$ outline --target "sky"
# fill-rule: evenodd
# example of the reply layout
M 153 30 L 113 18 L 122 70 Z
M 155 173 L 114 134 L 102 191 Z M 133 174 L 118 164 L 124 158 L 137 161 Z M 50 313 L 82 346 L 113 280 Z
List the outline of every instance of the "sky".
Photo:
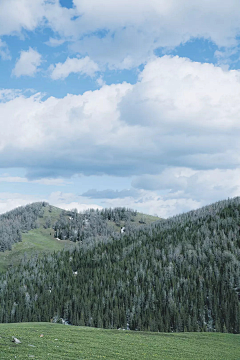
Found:
M 240 195 L 240 2 L 236 0 L 100 0 L 0 0 L 0 213 L 36 201 L 47 201 L 51 204 L 66 209 L 76 208 L 81 211 L 91 208 L 124 206 L 149 214 L 165 218 L 197 208 L 213 202 Z

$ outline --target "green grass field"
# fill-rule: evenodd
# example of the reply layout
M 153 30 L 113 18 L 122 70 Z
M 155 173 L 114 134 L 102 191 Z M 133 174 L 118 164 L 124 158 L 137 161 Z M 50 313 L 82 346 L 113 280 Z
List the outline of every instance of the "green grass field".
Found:
M 135 332 L 119 330 L 109 330 L 81 327 L 68 326 L 46 323 L 21 323 L 19 324 L 0 324 L 0 359 L 12 360 L 17 359 L 33 359 L 50 360 L 55 359 L 78 360 L 82 359 L 89 360 L 93 359 L 118 360 L 129 360 L 150 359 L 173 360 L 177 359 L 186 360 L 240 360 L 240 335 L 213 333 L 182 333 L 174 334 L 142 332 Z M 22 343 L 18 345 L 12 342 L 12 336 L 17 337 Z
M 22 242 L 14 244 L 11 251 L 0 252 L 0 273 L 6 270 L 8 266 L 15 265 L 25 256 L 29 258 L 36 254 L 40 254 L 52 252 L 64 249 L 62 248 L 73 246 L 73 243 L 69 241 L 59 241 L 54 238 L 52 229 L 46 229 L 41 228 L 32 230 L 27 233 L 22 234 Z

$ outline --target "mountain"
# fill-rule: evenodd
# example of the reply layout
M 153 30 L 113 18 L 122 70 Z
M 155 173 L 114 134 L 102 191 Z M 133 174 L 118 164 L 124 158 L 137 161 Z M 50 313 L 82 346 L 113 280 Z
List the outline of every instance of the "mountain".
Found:
M 121 227 L 125 227 L 126 232 L 130 228 L 141 226 L 160 219 L 156 217 L 139 213 L 132 210 L 123 208 L 111 209 L 105 209 L 101 211 L 90 210 L 80 213 L 75 210 L 71 211 L 66 211 L 43 202 L 38 202 L 22 207 L 17 208 L 0 216 L 0 272 L 4 271 L 10 266 L 18 264 L 22 257 L 30 258 L 37 254 L 47 253 L 62 250 L 74 246 L 73 242 L 79 241 L 79 235 L 85 241 L 92 236 L 98 237 L 104 235 L 108 235 L 116 232 L 120 232 Z
M 68 237 L 74 241 L 79 240 L 74 246 L 69 249 L 40 257 L 36 256 L 29 259 L 22 259 L 20 264 L 12 267 L 0 277 L 0 322 L 47 321 L 63 321 L 72 324 L 108 328 L 125 328 L 133 330 L 145 330 L 171 332 L 192 331 L 211 331 L 240 333 L 240 197 L 221 202 L 162 221 L 130 227 L 131 218 L 136 216 L 126 209 L 119 215 L 122 210 L 118 209 L 113 213 L 88 211 L 85 218 L 75 212 L 64 212 L 56 222 L 54 228 L 55 236 Z M 121 216 L 126 217 L 126 232 L 122 234 L 118 231 L 104 234 L 106 222 L 111 222 L 118 213 L 117 226 L 121 225 Z M 98 224 L 99 216 L 105 217 L 102 227 Z M 90 222 L 95 226 L 88 236 Z M 79 225 L 84 220 L 80 230 Z M 95 233 L 100 235 L 90 236 Z

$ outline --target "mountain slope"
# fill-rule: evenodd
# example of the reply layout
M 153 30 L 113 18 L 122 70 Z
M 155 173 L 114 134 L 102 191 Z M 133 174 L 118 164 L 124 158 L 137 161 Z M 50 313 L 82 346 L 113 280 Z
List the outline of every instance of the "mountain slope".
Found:
M 53 229 L 49 228 L 45 228 L 46 220 L 50 218 L 53 225 L 57 220 L 62 212 L 62 209 L 47 205 L 46 202 L 42 208 L 43 210 L 40 217 L 39 215 L 36 220 L 36 224 L 37 228 L 27 231 L 21 232 L 21 241 L 12 244 L 11 249 L 0 253 L 0 272 L 6 271 L 8 267 L 18 264 L 24 256 L 25 257 L 30 258 L 35 255 L 41 253 L 58 251 L 64 248 L 73 245 L 68 241 L 64 241 L 60 242 L 54 238 L 54 233 Z
M 68 223 L 70 217 L 76 212 L 66 211 L 48 204 L 45 202 L 31 204 L 25 207 L 21 207 L 0 216 L 0 222 L 1 228 L 6 230 L 2 231 L 4 236 L 0 236 L 0 245 L 3 244 L 0 253 L 0 273 L 6 270 L 9 266 L 17 265 L 23 257 L 31 258 L 37 254 L 51 253 L 52 252 L 73 247 L 74 243 L 67 238 L 60 241 L 56 238 L 56 234 L 53 228 L 56 222 L 61 218 Z M 137 226 L 144 225 L 141 223 L 149 223 L 160 219 L 153 216 L 137 213 L 133 220 L 132 225 Z M 112 227 L 113 231 L 120 232 L 120 227 L 125 225 L 124 221 L 120 221 L 118 225 L 113 221 L 110 221 L 108 225 Z
M 74 249 L 53 254 L 43 258 L 22 262 L 18 267 L 10 269 L 0 280 L 0 322 L 35 321 L 48 321 L 63 318 L 73 324 L 109 328 L 128 328 L 133 329 L 171 332 L 190 331 L 218 331 L 236 333 L 240 333 L 240 307 L 239 303 L 240 287 L 240 198 L 220 202 L 167 220 L 133 229 L 125 234 L 113 234 L 107 237 L 91 238 L 78 244 Z M 67 224 L 63 231 L 71 231 Z

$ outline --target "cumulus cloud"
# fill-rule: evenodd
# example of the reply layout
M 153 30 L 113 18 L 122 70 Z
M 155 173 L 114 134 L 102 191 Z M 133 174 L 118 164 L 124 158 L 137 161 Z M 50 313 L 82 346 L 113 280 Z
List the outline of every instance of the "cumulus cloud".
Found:
M 136 29 L 139 34 L 144 32 L 151 42 L 155 41 L 157 46 L 175 46 L 194 37 L 202 37 L 213 40 L 218 46 L 227 46 L 236 44 L 236 37 L 239 33 L 239 20 L 240 6 L 237 0 L 229 0 L 227 4 L 216 0 L 203 1 L 199 0 L 192 2 L 188 0 L 157 1 L 137 0 L 132 0 L 130 6 L 128 0 L 117 0 L 113 1 L 103 0 L 100 4 L 99 0 L 73 0 L 74 7 L 70 9 L 61 6 L 58 1 L 46 0 L 2 0 L 0 4 L 0 35 L 19 33 L 23 29 L 31 31 L 40 26 L 51 26 L 56 33 L 60 33 L 66 37 L 79 38 L 86 34 L 90 35 L 101 29 L 116 34 L 125 29 Z
M 102 148 L 102 156 L 109 151 L 108 136 L 116 137 L 119 130 L 121 133 L 121 124 L 118 118 L 117 107 L 118 103 L 131 85 L 127 84 L 118 84 L 120 85 L 106 86 L 97 91 L 87 92 L 82 95 L 68 95 L 62 99 L 51 97 L 43 102 L 39 94 L 27 98 L 22 95 L 0 105 L 2 112 L 0 112 L 0 121 L 4 126 L 4 132 L 1 137 L 0 142 L 0 150 L 1 154 L 8 152 L 9 156 L 4 161 L 5 164 L 13 161 L 17 165 L 21 164 L 17 161 L 28 163 L 33 170 L 36 168 L 32 162 L 37 163 L 39 168 L 51 169 L 53 171 L 63 170 L 64 167 L 71 170 L 76 167 L 81 171 L 86 172 L 98 171 L 102 172 L 104 167 L 109 167 L 108 161 L 104 164 L 99 158 L 99 152 Z M 93 162 L 96 162 L 96 169 L 93 170 Z M 118 145 L 122 148 L 122 143 Z
M 75 31 L 74 21 L 70 20 L 76 15 L 75 9 L 68 9 L 61 7 L 59 1 L 55 0 L 0 0 L 0 36 L 5 35 L 17 35 L 23 37 L 26 31 L 33 31 L 39 27 L 47 27 L 51 26 L 54 32 L 60 32 L 61 29 L 65 29 L 65 37 L 69 32 L 69 35 L 73 36 Z
M 102 199 L 110 205 L 129 199 L 130 205 L 136 203 L 140 210 L 144 201 L 156 212 L 160 206 L 167 206 L 166 215 L 170 209 L 176 201 L 175 209 L 204 204 L 210 199 L 215 200 L 224 197 L 237 195 L 240 189 L 238 185 L 240 153 L 239 137 L 240 133 L 240 102 L 240 72 L 236 70 L 229 71 L 212 65 L 193 62 L 184 58 L 164 56 L 148 62 L 135 85 L 124 83 L 110 86 L 104 85 L 98 90 L 86 92 L 82 95 L 68 95 L 62 99 L 53 97 L 43 100 L 40 93 L 28 97 L 14 92 L 0 104 L 1 137 L 0 142 L 0 160 L 3 167 L 27 167 L 28 179 L 35 180 L 45 177 L 51 178 L 76 174 L 91 175 L 108 175 L 134 177 L 132 184 L 135 190 L 89 192 L 83 194 L 85 199 Z M 78 202 L 75 198 L 68 203 Z
M 51 28 L 54 35 L 47 43 L 51 46 L 61 45 L 65 41 L 70 41 L 72 49 L 83 56 L 87 55 L 97 63 L 107 65 L 111 68 L 129 69 L 145 62 L 151 57 L 157 48 L 173 48 L 195 38 L 202 38 L 214 42 L 222 52 L 222 48 L 233 49 L 238 45 L 240 29 L 239 23 L 240 5 L 237 0 L 230 0 L 226 3 L 215 0 L 202 1 L 176 0 L 169 1 L 163 0 L 132 0 L 130 6 L 127 0 L 104 1 L 92 0 L 73 0 L 74 7 L 69 9 L 62 7 L 58 1 L 46 0 L 1 0 L 0 5 L 0 35 L 19 34 L 23 35 L 25 31 L 32 31 L 40 26 Z
M 87 75 L 91 77 L 93 77 L 98 70 L 99 72 L 99 68 L 98 65 L 87 56 L 83 58 L 70 58 L 68 57 L 66 61 L 63 63 L 58 63 L 54 66 L 50 66 L 49 70 L 51 71 L 51 77 L 53 80 L 64 79 L 70 75 L 72 73 L 86 74 Z
M 42 62 L 42 56 L 35 50 L 30 47 L 28 51 L 21 51 L 19 59 L 18 59 L 12 72 L 12 74 L 16 76 L 16 77 L 25 76 L 33 76 L 37 73 L 38 69 Z
M 176 0 L 169 1 L 163 0 L 132 0 L 130 6 L 127 0 L 104 1 L 92 0 L 73 0 L 73 8 L 68 9 L 60 5 L 59 1 L 45 0 L 1 0 L 0 5 L 0 35 L 19 34 L 23 37 L 24 31 L 32 31 L 39 27 L 47 27 L 52 29 L 54 36 L 49 39 L 48 45 L 53 46 L 61 45 L 65 41 L 69 41 L 72 50 L 84 56 L 88 55 L 93 61 L 101 65 L 107 65 L 112 69 L 130 69 L 148 61 L 153 55 L 155 50 L 159 48 L 170 49 L 195 38 L 202 38 L 214 42 L 222 52 L 222 48 L 232 49 L 236 48 L 239 42 L 240 25 L 239 27 L 240 5 L 237 0 L 230 0 L 226 3 L 215 0 L 202 1 Z M 225 55 L 233 52 L 225 51 Z
M 212 41 L 219 47 L 234 47 L 238 44 L 240 5 L 236 0 L 230 0 L 227 4 L 216 0 L 203 1 L 199 0 L 192 2 L 188 0 L 157 1 L 133 0 L 130 6 L 128 1 L 119 0 L 113 1 L 105 0 L 101 3 L 96 0 L 74 0 L 76 13 L 80 15 L 74 22 L 74 41 L 72 49 L 83 53 L 87 52 L 90 57 L 99 62 L 108 64 L 109 68 L 132 68 L 148 60 L 157 48 L 172 48 L 195 38 L 202 38 Z M 62 36 L 69 36 L 69 31 L 65 34 L 65 29 L 60 30 Z
M 33 30 L 43 21 L 44 13 L 45 0 L 1 0 L 0 5 L 0 35 L 8 35 L 13 34 L 20 33 L 23 29 L 31 31 Z
M 167 166 L 178 166 L 196 169 L 235 168 L 240 161 L 239 140 L 240 124 L 239 120 L 240 106 L 239 100 L 240 92 L 240 71 L 225 71 L 210 64 L 195 63 L 183 58 L 165 56 L 149 62 L 141 73 L 137 84 L 131 85 L 126 83 L 109 86 L 105 85 L 99 90 L 86 92 L 82 95 L 68 95 L 61 99 L 51 97 L 42 101 L 40 93 L 26 98 L 22 95 L 4 103 L 0 103 L 2 130 L 0 142 L 0 158 L 2 163 L 26 167 L 39 177 L 38 169 L 51 170 L 50 177 L 68 170 L 70 175 L 74 173 L 128 176 L 159 173 Z M 39 163 L 38 167 L 33 165 Z

